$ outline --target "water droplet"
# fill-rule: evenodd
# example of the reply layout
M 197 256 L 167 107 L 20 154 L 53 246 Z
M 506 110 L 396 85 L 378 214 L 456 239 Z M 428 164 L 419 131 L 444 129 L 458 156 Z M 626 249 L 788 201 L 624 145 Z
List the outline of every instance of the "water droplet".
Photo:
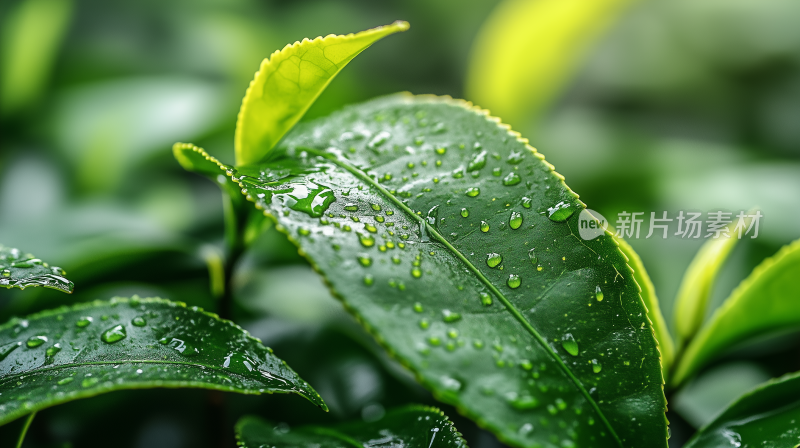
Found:
M 22 343 L 18 341 L 14 341 L 0 346 L 0 361 L 4 360 L 9 354 L 22 345 Z
M 514 289 L 518 288 L 521 284 L 521 280 L 519 276 L 515 274 L 510 274 L 508 279 L 507 282 L 508 287 Z
M 486 159 L 487 151 L 481 151 L 480 153 L 476 154 L 473 158 L 469 163 L 467 169 L 469 171 L 474 171 L 482 169 L 486 164 Z
M 363 233 L 358 233 L 360 243 L 365 247 L 370 247 L 374 246 L 375 242 L 375 240 L 371 235 Z
M 139 327 L 143 327 L 147 324 L 145 319 L 139 315 L 132 320 L 132 324 L 135 326 Z
M 354 212 L 359 210 L 357 209 L 359 209 L 357 204 L 349 203 L 344 206 L 344 210 Z
M 563 201 L 558 203 L 552 207 L 548 208 L 548 216 L 551 221 L 556 222 L 563 222 L 567 220 L 575 211 L 575 207 L 571 204 L 565 201 Z
M 420 320 L 419 325 L 422 329 L 426 329 L 429 328 L 430 324 L 429 320 L 424 318 Z
M 480 189 L 477 187 L 471 187 L 467 189 L 465 194 L 470 197 L 475 197 L 479 195 L 480 193 Z
M 277 190 L 265 191 L 265 196 L 260 199 L 267 203 L 271 203 L 273 199 L 292 210 L 304 213 L 314 218 L 320 218 L 328 208 L 336 199 L 335 195 L 332 189 L 326 186 L 309 181 L 303 183 L 289 183 L 281 186 L 281 189 Z
M 48 337 L 41 335 L 37 335 L 39 336 L 33 336 L 28 339 L 25 345 L 29 348 L 34 348 L 42 345 L 43 344 L 48 341 Z
M 10 277 L 11 275 L 11 271 L 8 269 L 3 269 L 2 272 L 2 276 L 5 277 Z
M 595 295 L 596 299 L 598 302 L 603 300 L 604 298 L 604 294 L 601 289 L 599 285 L 597 287 L 596 285 Z
M 441 344 L 441 340 L 439 337 L 435 336 L 432 336 L 428 338 L 428 342 L 432 345 L 434 346 L 438 346 Z
M 507 186 L 511 186 L 519 184 L 521 182 L 521 178 L 516 172 L 512 171 L 503 179 L 503 185 Z
M 371 265 L 372 264 L 372 260 L 370 256 L 366 254 L 359 254 L 357 257 L 358 261 L 362 266 L 367 267 Z
M 519 212 L 513 211 L 510 218 L 509 225 L 512 229 L 517 229 L 522 225 L 523 219 L 522 215 Z
M 532 203 L 532 199 L 528 197 L 523 197 L 521 202 L 523 207 L 528 209 L 531 208 Z
M 435 149 L 435 152 L 440 155 L 444 155 L 446 152 L 446 148 L 444 147 L 439 147 Z
M 91 377 L 87 377 L 82 380 L 81 385 L 84 388 L 88 388 L 96 384 L 100 381 L 98 378 Z
M 76 323 L 76 326 L 80 328 L 84 328 L 88 326 L 93 322 L 93 318 L 89 316 L 88 316 L 80 318 Z
M 480 227 L 481 231 L 485 233 L 489 231 L 490 227 L 488 223 L 484 221 L 481 221 Z
M 521 396 L 517 396 L 514 392 L 509 400 L 509 404 L 515 409 L 520 410 L 529 410 L 534 408 L 538 406 L 539 402 L 536 398 L 526 394 Z
M 384 144 L 391 136 L 390 132 L 384 131 L 380 132 L 371 139 L 368 144 L 368 148 L 373 149 L 377 148 Z
M 298 230 L 298 234 L 300 234 L 302 236 L 307 236 L 311 233 L 309 229 L 303 227 L 299 227 Z
M 59 385 L 65 385 L 71 383 L 73 380 L 74 382 L 74 377 L 69 376 L 71 377 L 66 377 L 59 380 L 56 384 Z
M 447 309 L 443 309 L 445 310 L 442 310 L 442 317 L 444 322 L 449 323 L 455 322 L 461 319 L 462 316 L 458 313 L 457 312 L 453 312 Z
M 424 310 L 422 305 L 420 302 L 416 302 L 413 307 L 414 311 L 418 313 L 420 313 Z
M 512 164 L 517 164 L 523 161 L 523 152 L 512 151 L 509 155 L 507 159 L 507 163 Z
M 372 275 L 370 274 L 368 274 L 364 277 L 363 281 L 365 285 L 369 286 L 373 285 L 374 281 L 374 279 Z
M 484 306 L 488 306 L 492 305 L 493 301 L 491 295 L 485 292 L 481 292 L 480 295 L 481 302 Z
M 502 261 L 502 257 L 500 254 L 496 253 L 489 253 L 488 255 L 487 253 L 487 258 L 486 262 L 487 264 L 490 268 L 494 268 L 498 266 Z
M 467 217 L 469 216 L 469 212 L 468 209 L 464 208 L 462 208 L 460 213 L 462 217 L 466 218 Z
M 422 276 L 422 272 L 420 268 L 415 266 L 416 267 L 413 267 L 411 271 L 411 275 L 415 278 L 419 278 Z
M 101 340 L 106 343 L 111 344 L 115 343 L 125 338 L 127 335 L 125 327 L 122 325 L 115 325 L 104 332 L 101 336 Z
M 602 369 L 602 365 L 599 363 L 597 359 L 592 359 L 592 368 L 594 373 L 599 373 Z
M 448 337 L 452 339 L 454 339 L 458 337 L 458 331 L 455 329 L 449 329 L 447 332 Z
M 373 204 L 375 203 L 371 204 L 371 208 L 375 211 L 381 211 L 381 206 L 378 204 Z
M 528 252 L 528 255 L 530 260 L 532 264 L 536 264 L 538 262 L 538 258 L 535 254 L 535 250 L 534 249 L 530 249 Z
M 578 344 L 571 333 L 566 333 L 562 339 L 562 346 L 570 355 L 574 356 L 578 356 L 579 352 Z

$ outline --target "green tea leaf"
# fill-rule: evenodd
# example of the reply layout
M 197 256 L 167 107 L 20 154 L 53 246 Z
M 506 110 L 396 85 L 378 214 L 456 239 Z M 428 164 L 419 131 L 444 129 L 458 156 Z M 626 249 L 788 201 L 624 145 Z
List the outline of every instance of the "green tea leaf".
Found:
M 466 443 L 448 418 L 439 409 L 423 406 L 408 406 L 392 410 L 375 422 L 360 421 L 329 427 L 308 426 L 291 429 L 271 424 L 259 418 L 250 416 L 240 419 L 236 426 L 237 439 L 241 448 L 252 448 L 265 447 L 280 448 L 299 447 L 344 448 L 380 446 L 395 446 L 411 448 L 466 448 Z
M 0 395 L 3 399 L 0 405 L 0 425 L 28 413 L 73 400 L 118 390 L 160 387 L 186 387 L 212 389 L 250 394 L 294 392 L 326 409 L 319 395 L 266 347 L 238 326 L 199 309 L 157 298 L 140 299 L 134 296 L 130 299 L 115 298 L 110 301 L 81 304 L 47 311 L 20 319 L 14 319 L 0 327 Z
M 716 311 L 688 346 L 677 367 L 672 380 L 672 385 L 679 385 L 726 349 L 742 341 L 782 330 L 796 327 L 800 321 L 800 304 L 794 298 L 800 296 L 800 285 L 797 280 L 800 275 L 800 239 L 784 247 L 773 257 L 765 259 L 732 293 Z
M 75 285 L 65 277 L 65 271 L 59 267 L 50 265 L 30 254 L 25 254 L 18 249 L 5 247 L 0 243 L 0 285 L 8 289 L 15 288 L 23 289 L 33 286 L 41 286 L 62 291 L 71 294 Z
M 800 444 L 800 430 L 797 423 L 800 419 L 800 374 L 795 373 L 766 383 L 739 398 L 712 422 L 700 430 L 685 446 L 686 448 L 761 447 L 792 447 Z
M 667 325 L 661 312 L 658 299 L 656 295 L 654 286 L 639 256 L 625 240 L 618 238 L 619 246 L 624 255 L 628 258 L 627 263 L 633 270 L 634 277 L 641 290 L 640 294 L 645 305 L 658 342 L 661 355 L 662 373 L 666 382 L 667 375 L 674 359 L 674 343 L 668 329 Z
M 722 235 L 718 238 L 707 240 L 700 249 L 685 272 L 676 299 L 673 312 L 675 329 L 677 334 L 678 344 L 681 348 L 692 339 L 703 323 L 706 313 L 709 298 L 718 273 L 731 251 L 738 241 L 734 236 L 728 237 Z
M 665 404 L 657 344 L 631 270 L 610 234 L 586 242 L 578 236 L 577 217 L 583 205 L 548 163 L 516 133 L 466 102 L 444 98 L 399 95 L 373 100 L 310 123 L 301 123 L 286 136 L 269 163 L 235 169 L 220 164 L 240 183 L 246 196 L 275 221 L 326 280 L 333 291 L 382 344 L 443 401 L 448 402 L 511 445 L 529 447 L 553 439 L 566 446 L 666 446 Z
M 570 80 L 579 67 L 579 63 L 593 42 L 625 9 L 630 0 L 599 0 L 588 2 L 580 0 L 507 0 L 498 5 L 481 29 L 473 45 L 466 85 L 467 97 L 489 108 L 493 113 L 518 126 L 529 117 L 539 115 Z
M 376 41 L 390 34 L 407 30 L 409 26 L 408 22 L 398 21 L 392 24 L 354 34 L 319 37 L 312 40 L 307 39 L 285 47 L 264 60 L 246 92 L 238 117 L 235 138 L 236 165 L 248 165 L 261 161 L 288 130 L 292 128 L 341 69 L 351 60 Z

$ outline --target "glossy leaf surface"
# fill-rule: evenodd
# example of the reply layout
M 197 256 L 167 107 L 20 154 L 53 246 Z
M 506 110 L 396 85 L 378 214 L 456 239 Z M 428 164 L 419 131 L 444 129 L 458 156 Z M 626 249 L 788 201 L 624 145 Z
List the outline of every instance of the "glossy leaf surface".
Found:
M 795 328 L 800 324 L 800 303 L 796 300 L 800 295 L 800 285 L 798 281 L 800 274 L 800 239 L 784 247 L 774 256 L 763 261 L 733 292 L 714 313 L 710 319 L 688 346 L 677 367 L 672 383 L 678 385 L 695 373 L 704 365 L 735 344 L 753 338 L 788 329 Z
M 674 322 L 678 340 L 680 345 L 691 339 L 701 327 L 705 318 L 708 302 L 716 277 L 731 251 L 738 241 L 732 234 L 730 238 L 722 236 L 719 238 L 706 240 L 686 270 L 677 295 L 674 307 Z
M 633 269 L 635 278 L 641 290 L 641 295 L 645 305 L 657 339 L 661 356 L 662 370 L 666 378 L 666 374 L 669 370 L 674 359 L 674 343 L 660 308 L 658 297 L 655 292 L 655 288 L 648 274 L 640 257 L 626 241 L 622 239 L 617 239 L 620 249 L 627 258 L 628 265 Z
M 0 244 L 0 285 L 8 288 L 18 288 L 22 289 L 33 286 L 41 286 L 62 291 L 71 294 L 75 285 L 65 277 L 65 271 L 59 267 L 50 265 L 30 254 L 26 254 L 18 249 L 6 247 Z
M 237 423 L 236 430 L 239 445 L 243 448 L 259 448 L 263 447 L 282 448 L 306 447 L 341 448 L 384 446 L 415 448 L 466 448 L 466 443 L 446 416 L 436 408 L 417 406 L 409 406 L 387 412 L 381 419 L 373 422 L 355 422 L 329 427 L 317 427 L 313 426 L 294 428 L 276 426 L 256 417 L 244 417 Z
M 739 398 L 711 423 L 703 428 L 687 443 L 686 448 L 715 448 L 760 447 L 773 448 L 794 447 L 800 444 L 800 427 L 797 422 L 800 421 L 800 375 L 792 374 L 766 383 Z
M 587 242 L 578 237 L 577 213 L 583 206 L 557 173 L 524 140 L 479 109 L 453 99 L 396 95 L 348 108 L 329 117 L 299 125 L 285 137 L 273 162 L 237 170 L 221 165 L 243 186 L 243 192 L 284 230 L 358 319 L 440 399 L 452 404 L 509 443 L 519 446 L 666 446 L 665 403 L 656 341 L 631 271 L 612 237 L 607 234 Z
M 287 131 L 292 128 L 336 75 L 347 63 L 377 40 L 390 34 L 407 30 L 410 25 L 406 22 L 399 21 L 392 24 L 354 34 L 319 37 L 312 40 L 307 39 L 285 47 L 264 60 L 245 94 L 236 126 L 235 147 L 237 165 L 247 165 L 261 161 Z
M 241 328 L 212 314 L 177 303 L 155 298 L 141 299 L 134 297 L 130 299 L 115 298 L 107 302 L 96 302 L 55 309 L 8 322 L 0 327 L 0 425 L 28 413 L 72 400 L 123 389 L 163 387 L 187 387 L 211 389 L 251 394 L 293 392 L 303 396 L 319 406 L 325 407 L 317 393 L 267 348 Z

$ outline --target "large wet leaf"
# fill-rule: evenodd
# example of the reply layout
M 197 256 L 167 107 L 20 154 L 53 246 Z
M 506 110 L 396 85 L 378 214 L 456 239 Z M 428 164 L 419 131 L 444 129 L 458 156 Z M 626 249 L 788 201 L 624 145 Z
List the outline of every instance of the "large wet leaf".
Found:
M 800 302 L 796 301 L 800 293 L 800 285 L 797 280 L 800 275 L 800 239 L 784 247 L 773 257 L 765 259 L 732 293 L 715 312 L 688 346 L 678 365 L 671 381 L 673 385 L 679 385 L 726 349 L 746 340 L 800 326 Z
M 272 424 L 256 417 L 245 417 L 239 420 L 236 427 L 237 438 L 242 448 L 270 447 L 275 448 L 305 447 L 342 448 L 385 446 L 413 448 L 466 448 L 466 443 L 446 416 L 439 409 L 420 406 L 409 406 L 389 411 L 379 420 L 371 422 L 355 422 L 329 427 L 318 427 L 312 426 L 293 428 Z
M 800 374 L 795 373 L 766 383 L 739 398 L 712 422 L 703 428 L 687 443 L 686 448 L 764 447 L 773 448 L 794 447 L 800 445 L 800 427 L 797 423 L 800 419 Z
M 312 40 L 307 39 L 285 47 L 264 60 L 246 92 L 238 117 L 235 138 L 236 165 L 247 165 L 261 161 L 288 130 L 292 128 L 341 69 L 351 60 L 377 40 L 390 34 L 407 30 L 410 25 L 406 22 L 398 21 L 392 24 L 354 34 L 319 37 Z
M 733 235 L 729 237 L 722 236 L 705 242 L 691 262 L 684 275 L 676 299 L 674 307 L 674 324 L 680 348 L 693 337 L 700 328 L 705 318 L 709 298 L 717 276 L 721 268 L 738 241 L 739 240 Z
M 286 135 L 271 163 L 238 169 L 220 166 L 242 184 L 244 193 L 278 223 L 360 321 L 440 399 L 453 405 L 515 446 L 666 446 L 665 402 L 656 341 L 630 268 L 610 234 L 586 242 L 578 236 L 577 218 L 583 205 L 535 150 L 496 119 L 460 100 L 399 95 L 378 99 L 296 127 Z
M 657 339 L 661 356 L 662 370 L 665 380 L 674 360 L 674 343 L 660 308 L 659 301 L 655 292 L 655 288 L 648 274 L 640 257 L 626 241 L 622 239 L 618 239 L 620 249 L 627 258 L 628 263 L 634 271 L 634 277 L 638 284 L 641 290 L 641 295 L 645 305 Z
M 518 127 L 526 123 L 526 118 L 539 116 L 563 89 L 580 67 L 580 63 L 587 51 L 598 38 L 626 9 L 631 0 L 596 0 L 588 2 L 577 0 L 506 0 L 498 5 L 483 25 L 473 45 L 466 86 L 467 96 Z
M 318 394 L 267 348 L 238 326 L 199 309 L 157 298 L 141 299 L 134 297 L 130 299 L 116 298 L 106 302 L 96 302 L 55 309 L 8 322 L 0 327 L 0 425 L 28 413 L 72 400 L 123 389 L 163 387 L 186 387 L 212 389 L 250 394 L 292 392 L 303 396 L 320 407 L 326 408 Z
M 33 286 L 41 286 L 69 293 L 73 292 L 74 284 L 65 277 L 65 271 L 59 267 L 50 265 L 30 254 L 26 254 L 18 249 L 6 247 L 0 244 L 0 285 L 8 288 L 18 288 L 22 289 Z

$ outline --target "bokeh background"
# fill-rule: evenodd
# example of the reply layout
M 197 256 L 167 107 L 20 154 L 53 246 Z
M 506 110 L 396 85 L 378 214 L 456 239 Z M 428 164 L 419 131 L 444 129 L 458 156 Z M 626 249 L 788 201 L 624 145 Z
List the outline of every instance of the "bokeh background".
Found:
M 0 4 L 0 241 L 65 268 L 77 287 L 71 297 L 52 290 L 0 291 L 1 320 L 62 304 L 129 295 L 159 296 L 214 310 L 217 304 L 210 289 L 208 264 L 220 258 L 223 236 L 222 200 L 215 185 L 178 167 L 169 149 L 175 141 L 195 142 L 223 161 L 233 162 L 233 131 L 240 100 L 261 59 L 287 44 L 306 37 L 354 32 L 401 19 L 411 22 L 411 31 L 382 40 L 349 64 L 310 110 L 305 119 L 322 116 L 344 105 L 399 91 L 468 98 L 511 124 L 545 155 L 588 206 L 613 221 L 620 212 L 730 211 L 759 207 L 763 214 L 758 239 L 743 239 L 724 268 L 713 294 L 712 309 L 765 257 L 800 236 L 800 8 L 797 0 L 544 0 L 266 1 L 244 0 L 3 0 Z M 321 393 L 332 410 L 327 415 L 294 396 L 241 397 L 190 390 L 122 391 L 40 412 L 31 429 L 25 447 L 210 447 L 245 412 L 290 424 L 321 423 L 379 416 L 387 408 L 408 402 L 437 403 L 405 371 L 386 356 L 329 295 L 319 279 L 279 232 L 267 229 L 237 267 L 235 276 L 236 320 L 271 347 Z M 728 402 L 757 383 L 800 368 L 800 340 L 794 332 L 730 352 L 670 400 L 671 446 L 679 445 Z M 703 240 L 647 238 L 629 240 L 645 262 L 669 322 L 681 275 Z M 495 438 L 445 406 L 472 447 L 500 447 Z M 0 445 L 10 447 L 20 422 L 0 427 Z M 225 416 L 214 412 L 213 400 L 224 400 Z

